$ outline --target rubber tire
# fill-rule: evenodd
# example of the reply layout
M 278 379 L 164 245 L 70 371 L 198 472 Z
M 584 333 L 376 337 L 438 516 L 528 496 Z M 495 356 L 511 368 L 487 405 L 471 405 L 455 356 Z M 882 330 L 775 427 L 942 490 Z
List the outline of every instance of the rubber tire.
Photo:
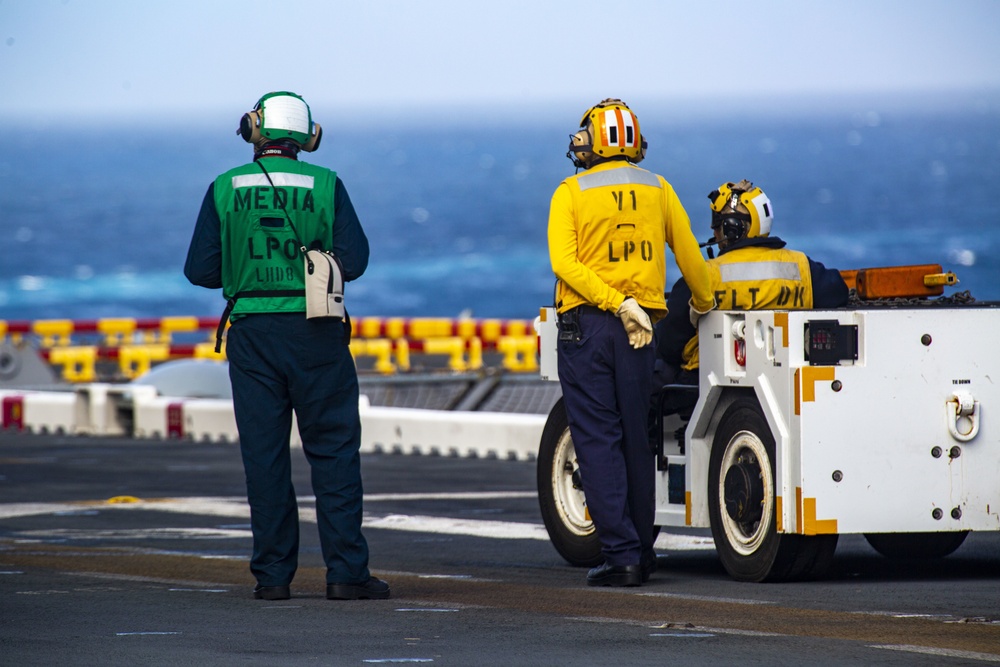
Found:
M 968 531 L 960 532 L 904 533 L 868 533 L 864 535 L 869 544 L 878 552 L 888 558 L 896 560 L 925 560 L 942 558 L 948 556 L 960 547 L 968 535 Z
M 807 536 L 779 534 L 776 529 L 775 474 L 775 442 L 762 411 L 754 398 L 742 397 L 735 400 L 726 410 L 715 433 L 710 458 L 708 493 L 711 528 L 718 555 L 724 567 L 732 578 L 746 582 L 783 581 L 817 577 L 824 573 L 832 560 L 839 537 L 835 535 Z M 763 514 L 759 522 L 741 524 L 729 517 L 725 510 L 723 483 L 730 463 L 741 456 L 757 466 L 764 477 Z
M 537 486 L 541 513 L 547 532 L 557 552 L 573 566 L 594 567 L 604 562 L 600 541 L 593 524 L 586 515 L 584 495 L 582 489 L 574 487 L 572 476 L 579 473 L 563 401 L 561 397 L 551 409 L 542 433 L 537 460 Z

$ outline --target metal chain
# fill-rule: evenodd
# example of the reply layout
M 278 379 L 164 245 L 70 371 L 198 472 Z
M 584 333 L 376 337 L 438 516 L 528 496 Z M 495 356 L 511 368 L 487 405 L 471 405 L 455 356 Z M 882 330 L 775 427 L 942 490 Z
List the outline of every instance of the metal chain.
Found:
M 883 306 L 890 307 L 913 306 L 937 306 L 966 305 L 974 303 L 976 300 L 968 290 L 956 293 L 949 296 L 943 296 L 933 299 L 917 297 L 905 298 L 862 299 L 858 297 L 856 289 L 852 288 L 849 292 L 848 306 Z

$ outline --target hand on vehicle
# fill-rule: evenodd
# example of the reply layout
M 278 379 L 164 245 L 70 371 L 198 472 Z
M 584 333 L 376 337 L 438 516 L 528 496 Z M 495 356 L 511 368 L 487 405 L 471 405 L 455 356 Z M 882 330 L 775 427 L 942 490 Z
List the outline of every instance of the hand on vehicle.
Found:
M 717 307 L 717 304 L 713 301 L 712 305 L 705 311 L 700 311 L 694 306 L 693 297 L 689 302 L 689 318 L 692 325 L 696 330 L 698 326 L 698 322 L 702 316 L 713 310 Z
M 633 348 L 639 349 L 649 344 L 652 340 L 653 333 L 651 321 L 646 313 L 633 298 L 629 297 L 622 304 L 615 313 L 622 321 L 628 335 L 629 341 Z

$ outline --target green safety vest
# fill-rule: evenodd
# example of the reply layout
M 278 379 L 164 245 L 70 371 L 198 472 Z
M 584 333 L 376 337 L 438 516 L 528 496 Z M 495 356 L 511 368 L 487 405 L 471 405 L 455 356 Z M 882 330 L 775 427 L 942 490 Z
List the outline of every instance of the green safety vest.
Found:
M 302 245 L 329 250 L 333 248 L 334 198 L 337 173 L 325 168 L 281 157 L 261 158 L 273 185 L 256 162 L 237 167 L 219 176 L 214 183 L 214 198 L 221 225 L 223 295 L 229 301 L 236 299 L 231 312 L 232 317 L 255 313 L 305 312 L 303 255 L 300 249 Z M 295 232 L 287 220 L 285 210 L 294 224 Z

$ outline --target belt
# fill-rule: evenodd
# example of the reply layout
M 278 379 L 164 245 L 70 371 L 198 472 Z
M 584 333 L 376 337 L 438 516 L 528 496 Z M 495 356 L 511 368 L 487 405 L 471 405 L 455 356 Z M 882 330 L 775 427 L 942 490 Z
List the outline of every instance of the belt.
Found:
M 215 352 L 220 354 L 223 334 L 227 323 L 238 299 L 242 297 L 253 298 L 251 297 L 283 296 L 287 297 L 304 296 L 306 290 L 255 290 L 239 292 L 229 299 L 219 322 L 216 332 L 216 339 Z
M 582 314 L 601 314 L 605 313 L 614 315 L 610 311 L 606 311 L 596 306 L 588 305 L 580 305 L 558 314 L 560 321 L 564 318 L 575 318 Z

